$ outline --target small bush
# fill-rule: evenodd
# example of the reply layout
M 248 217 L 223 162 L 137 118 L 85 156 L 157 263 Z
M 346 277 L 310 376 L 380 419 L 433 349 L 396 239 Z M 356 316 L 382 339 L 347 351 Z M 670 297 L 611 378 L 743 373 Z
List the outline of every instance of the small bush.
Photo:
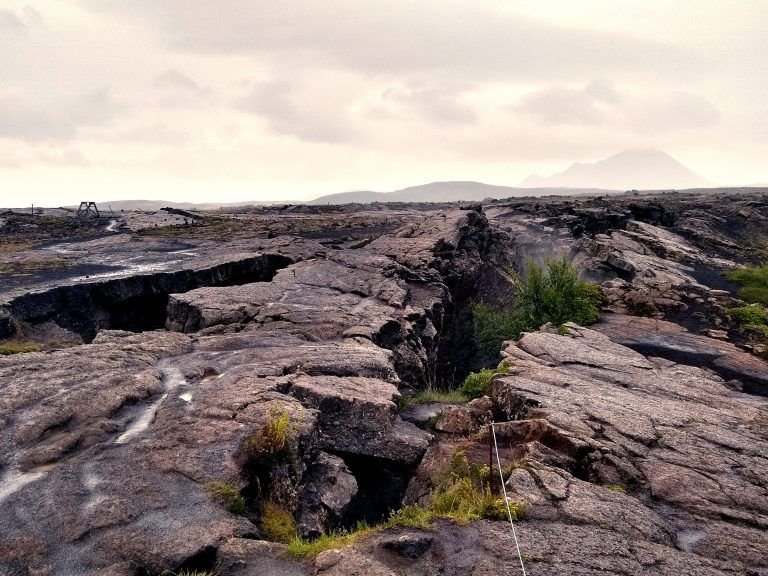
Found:
M 274 502 L 267 501 L 263 504 L 260 525 L 261 534 L 264 539 L 276 542 L 289 543 L 297 537 L 296 525 L 293 517 L 290 512 Z
M 753 305 L 751 306 L 747 306 L 728 309 L 728 314 L 740 324 L 743 325 L 768 325 L 768 311 L 758 305 Z
M 481 397 L 481 396 L 490 394 L 490 385 L 493 377 L 497 374 L 508 374 L 509 368 L 505 363 L 494 369 L 485 369 L 475 373 L 470 373 L 465 379 L 460 389 L 461 393 L 467 398 L 472 399 Z
M 503 341 L 517 338 L 523 330 L 522 322 L 514 312 L 495 311 L 486 305 L 481 303 L 472 305 L 472 310 L 475 339 L 482 350 L 490 356 L 494 357 L 498 356 Z
M 519 281 L 514 312 L 497 312 L 482 304 L 473 305 L 473 319 L 476 339 L 481 348 L 487 353 L 493 355 L 498 354 L 503 341 L 518 338 L 522 332 L 534 331 L 548 322 L 558 326 L 571 321 L 581 325 L 589 325 L 598 321 L 603 300 L 602 289 L 597 285 L 582 281 L 578 278 L 577 269 L 563 256 L 559 259 L 550 259 L 546 261 L 546 270 L 533 262 L 528 262 L 526 276 Z
M 40 343 L 29 341 L 23 342 L 7 342 L 3 344 L 0 344 L 0 355 L 11 355 L 20 353 L 24 353 L 41 351 L 43 347 Z
M 727 271 L 724 275 L 729 280 L 741 286 L 739 293 L 739 297 L 744 300 L 751 303 L 758 303 L 768 307 L 768 264 L 761 265 L 763 266 L 739 268 Z
M 237 487 L 227 482 L 219 481 L 206 483 L 205 489 L 214 501 L 222 505 L 234 514 L 240 515 L 245 513 L 246 508 L 246 504 Z

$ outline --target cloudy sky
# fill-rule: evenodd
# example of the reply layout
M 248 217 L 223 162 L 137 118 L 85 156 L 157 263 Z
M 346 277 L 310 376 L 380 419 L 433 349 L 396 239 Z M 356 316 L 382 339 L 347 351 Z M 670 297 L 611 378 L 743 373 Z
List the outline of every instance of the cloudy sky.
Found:
M 389 190 L 436 180 L 473 180 L 514 186 L 530 174 L 560 171 L 575 161 L 595 161 L 625 149 L 660 148 L 709 180 L 721 184 L 750 184 L 768 179 L 768 0 L 509 0 L 505 1 L 463 0 L 0 0 L 0 205 L 55 205 L 128 198 L 215 202 L 305 198 L 354 189 Z

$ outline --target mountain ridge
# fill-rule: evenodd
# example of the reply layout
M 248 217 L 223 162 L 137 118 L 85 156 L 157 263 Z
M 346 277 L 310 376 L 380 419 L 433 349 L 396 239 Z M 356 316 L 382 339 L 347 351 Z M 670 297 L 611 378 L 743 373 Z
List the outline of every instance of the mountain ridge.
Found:
M 575 162 L 566 170 L 547 176 L 531 175 L 520 183 L 521 187 L 580 187 L 587 186 L 601 188 L 624 190 L 635 189 L 639 190 L 656 189 L 712 187 L 712 183 L 685 166 L 668 154 L 659 150 L 627 150 L 592 163 Z

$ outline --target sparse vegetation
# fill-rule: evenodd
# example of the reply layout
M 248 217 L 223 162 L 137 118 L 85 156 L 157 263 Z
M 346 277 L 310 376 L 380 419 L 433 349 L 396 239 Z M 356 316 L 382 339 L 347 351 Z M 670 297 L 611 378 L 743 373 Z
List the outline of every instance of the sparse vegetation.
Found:
M 313 557 L 326 550 L 340 548 L 353 544 L 361 539 L 379 531 L 390 528 L 411 528 L 429 530 L 434 529 L 434 521 L 441 518 L 463 525 L 475 520 L 484 518 L 502 520 L 507 518 L 507 510 L 503 499 L 492 494 L 488 485 L 489 470 L 487 466 L 480 466 L 470 463 L 464 451 L 456 451 L 453 455 L 445 476 L 432 494 L 432 503 L 428 506 L 406 506 L 391 514 L 387 521 L 373 527 L 361 522 L 353 530 L 321 535 L 317 540 L 309 540 L 296 537 L 290 542 L 286 551 L 288 555 L 303 557 Z M 522 518 L 525 514 L 524 504 L 520 502 L 509 502 L 513 518 Z
M 610 484 L 605 484 L 604 487 L 612 491 L 617 493 L 626 494 L 627 492 L 626 488 L 623 486 L 618 484 L 608 483 Z
M 446 391 L 429 388 L 412 395 L 405 395 L 401 397 L 400 404 L 400 408 L 404 409 L 410 406 L 431 403 L 458 404 L 466 403 L 468 399 L 460 390 L 450 390 Z
M 65 259 L 56 258 L 50 259 L 26 260 L 6 262 L 0 262 L 0 275 L 5 275 L 15 277 L 31 275 L 45 270 L 58 269 L 70 266 L 71 262 Z
M 12 341 L 0 344 L 0 355 L 10 355 L 22 353 L 35 352 L 43 350 L 43 345 L 37 342 L 29 341 Z
M 360 523 L 352 531 L 341 531 L 322 535 L 315 540 L 311 540 L 298 537 L 294 538 L 288 545 L 286 552 L 287 555 L 300 557 L 314 557 L 326 550 L 342 548 L 355 543 L 361 539 L 382 529 L 384 526 L 372 527 L 364 523 Z
M 727 271 L 724 275 L 729 280 L 741 286 L 739 293 L 739 297 L 749 303 L 757 303 L 768 307 L 768 264 L 764 264 L 760 266 L 740 268 Z
M 275 464 L 290 458 L 289 435 L 291 431 L 290 416 L 286 410 L 271 412 L 268 420 L 264 427 L 252 435 L 246 438 L 241 448 L 240 458 L 254 465 L 264 468 L 270 468 Z
M 297 533 L 296 524 L 291 513 L 280 505 L 270 501 L 263 503 L 260 524 L 261 535 L 268 540 L 288 544 L 297 538 Z
M 728 309 L 728 315 L 739 324 L 746 340 L 751 343 L 760 345 L 762 350 L 761 354 L 766 355 L 764 346 L 768 344 L 768 311 L 762 304 L 754 304 L 746 306 Z
M 237 487 L 230 483 L 222 481 L 214 481 L 206 484 L 205 489 L 214 501 L 222 505 L 234 514 L 240 515 L 244 513 L 246 509 L 246 505 L 245 501 Z
M 469 374 L 465 379 L 460 389 L 461 393 L 467 398 L 472 399 L 481 397 L 481 396 L 490 394 L 490 386 L 493 376 L 500 374 L 507 374 L 509 371 L 509 366 L 506 364 L 501 364 L 498 368 L 481 370 L 480 372 L 474 372 Z
M 476 304 L 473 308 L 473 316 L 476 338 L 480 346 L 490 355 L 497 355 L 503 341 L 518 338 L 522 332 L 535 330 L 544 324 L 549 323 L 560 326 L 568 322 L 574 322 L 581 325 L 590 325 L 598 320 L 603 298 L 600 286 L 579 280 L 576 268 L 564 257 L 558 259 L 550 259 L 546 261 L 546 270 L 534 262 L 528 262 L 526 275 L 518 281 L 517 300 L 513 311 L 494 311 L 484 304 Z

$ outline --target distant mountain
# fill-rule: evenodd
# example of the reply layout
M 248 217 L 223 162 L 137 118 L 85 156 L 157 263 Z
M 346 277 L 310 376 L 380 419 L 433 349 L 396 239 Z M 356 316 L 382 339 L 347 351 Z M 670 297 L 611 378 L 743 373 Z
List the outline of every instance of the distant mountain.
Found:
M 334 204 L 357 203 L 386 202 L 442 202 L 465 201 L 480 201 L 487 198 L 503 199 L 502 198 L 546 195 L 597 194 L 609 193 L 614 191 L 594 188 L 584 189 L 578 189 L 563 187 L 556 187 L 544 189 L 536 189 L 491 185 L 478 182 L 466 181 L 449 181 L 445 182 L 437 182 L 405 188 L 391 192 L 358 191 L 332 194 L 319 197 L 307 203 L 310 204 Z
M 522 182 L 521 186 L 530 187 L 594 187 L 622 190 L 677 189 L 709 187 L 713 184 L 684 166 L 666 153 L 656 150 L 639 150 L 623 152 L 594 163 L 575 163 L 566 170 L 548 177 L 531 176 Z

